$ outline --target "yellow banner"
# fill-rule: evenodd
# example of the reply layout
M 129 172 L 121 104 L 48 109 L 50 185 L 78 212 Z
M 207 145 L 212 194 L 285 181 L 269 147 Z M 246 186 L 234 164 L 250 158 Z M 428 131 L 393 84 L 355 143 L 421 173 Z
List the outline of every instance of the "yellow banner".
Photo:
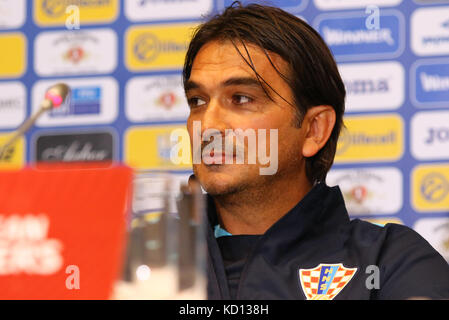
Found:
M 449 211 L 449 164 L 437 164 L 435 165 L 420 165 L 415 168 L 412 173 L 412 203 L 414 208 L 418 211 L 428 212 L 437 211 Z
M 336 163 L 353 162 L 364 162 L 393 161 L 397 160 L 402 156 L 404 147 L 404 126 L 402 118 L 398 115 L 377 115 L 375 116 L 351 116 L 344 119 L 346 127 L 342 132 L 338 142 L 335 160 Z
M 172 24 L 168 25 L 157 25 L 130 27 L 126 34 L 125 55 L 125 63 L 128 69 L 132 71 L 146 71 L 151 70 L 182 69 L 188 45 L 190 41 L 194 28 L 197 26 L 193 24 Z
M 132 127 L 126 132 L 124 140 L 124 162 L 133 168 L 142 170 L 149 169 L 172 170 L 189 170 L 192 168 L 190 144 L 189 136 L 185 126 L 154 126 L 150 127 Z
M 5 170 L 19 169 L 23 167 L 25 163 L 25 138 L 20 138 L 4 152 L 0 159 L 0 170 Z M 0 149 L 7 141 L 11 134 L 0 134 Z
M 79 21 L 81 26 L 84 24 L 105 24 L 113 21 L 118 17 L 119 11 L 119 0 L 52 0 L 34 0 L 34 18 L 37 25 L 44 26 L 64 25 L 67 23 L 73 23 L 77 18 L 79 12 Z
M 19 77 L 24 74 L 26 70 L 27 58 L 27 41 L 25 37 L 22 33 L 7 33 L 3 34 L 0 34 L 0 48 L 2 48 L 0 51 L 0 78 L 12 78 Z

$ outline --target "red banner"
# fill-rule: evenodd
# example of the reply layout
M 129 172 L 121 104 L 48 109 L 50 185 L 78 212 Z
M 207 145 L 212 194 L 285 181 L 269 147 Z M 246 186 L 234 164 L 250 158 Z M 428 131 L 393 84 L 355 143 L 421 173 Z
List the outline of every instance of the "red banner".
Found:
M 96 169 L 71 165 L 37 169 L 29 168 L 20 171 L 0 172 L 0 299 L 107 299 L 111 297 L 113 285 L 120 275 L 125 244 L 126 217 L 132 182 L 132 170 L 124 166 Z

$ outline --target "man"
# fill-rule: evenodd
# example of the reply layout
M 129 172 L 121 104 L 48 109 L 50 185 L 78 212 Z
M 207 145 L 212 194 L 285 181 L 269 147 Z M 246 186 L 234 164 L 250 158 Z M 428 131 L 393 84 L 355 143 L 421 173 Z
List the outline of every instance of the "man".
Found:
M 255 5 L 232 6 L 197 29 L 188 49 L 183 75 L 186 95 L 191 110 L 187 125 L 194 153 L 201 152 L 202 161 L 193 163 L 194 176 L 208 193 L 209 299 L 404 299 L 414 297 L 449 298 L 449 267 L 442 257 L 419 235 L 407 227 L 391 224 L 381 227 L 358 220 L 350 221 L 339 189 L 326 186 L 325 177 L 333 162 L 338 137 L 343 124 L 345 89 L 332 55 L 319 34 L 301 20 L 277 8 Z M 268 153 L 277 154 L 275 173 L 260 174 L 268 165 L 259 159 L 250 164 L 251 139 L 234 139 L 236 145 L 223 151 L 216 148 L 208 148 L 213 143 L 225 141 L 229 132 L 246 132 L 250 129 L 263 134 L 257 136 Z M 243 165 L 235 160 L 240 150 L 246 151 Z M 276 146 L 271 145 L 272 137 L 276 137 Z M 198 141 L 197 136 L 202 137 L 200 147 Z

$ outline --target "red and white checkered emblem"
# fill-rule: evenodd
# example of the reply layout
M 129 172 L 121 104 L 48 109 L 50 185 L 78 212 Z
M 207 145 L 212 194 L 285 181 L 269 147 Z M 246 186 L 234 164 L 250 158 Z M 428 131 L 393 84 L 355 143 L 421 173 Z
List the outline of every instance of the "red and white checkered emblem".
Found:
M 307 300 L 332 300 L 347 284 L 352 279 L 358 268 L 346 268 L 341 264 L 321 264 L 314 268 L 310 269 L 299 269 L 299 276 L 302 288 Z

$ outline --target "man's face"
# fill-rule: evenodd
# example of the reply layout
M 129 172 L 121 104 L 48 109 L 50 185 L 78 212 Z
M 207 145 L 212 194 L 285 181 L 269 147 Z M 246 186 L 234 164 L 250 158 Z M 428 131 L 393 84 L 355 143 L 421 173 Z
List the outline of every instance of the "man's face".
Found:
M 274 151 L 270 149 L 270 129 L 276 129 L 278 136 L 274 145 L 277 149 L 277 171 L 271 175 L 261 175 L 259 169 L 269 165 L 260 163 L 258 156 L 256 163 L 248 163 L 248 138 L 242 146 L 246 152 L 244 164 L 236 164 L 234 149 L 233 164 L 226 164 L 224 154 L 222 164 L 206 164 L 202 161 L 193 165 L 193 171 L 205 190 L 212 195 L 224 195 L 242 191 L 249 188 L 266 186 L 275 179 L 284 179 L 288 176 L 301 174 L 305 175 L 305 163 L 301 151 L 304 139 L 304 130 L 295 126 L 296 121 L 293 103 L 294 99 L 290 88 L 273 67 L 263 51 L 257 46 L 246 44 L 255 68 L 259 74 L 278 94 L 268 89 L 273 100 L 268 97 L 260 85 L 254 72 L 243 59 L 231 42 L 213 41 L 203 46 L 195 58 L 189 79 L 186 85 L 186 94 L 190 107 L 190 113 L 187 124 L 193 148 L 194 122 L 201 124 L 201 137 L 208 128 L 220 131 L 224 151 L 225 141 L 225 130 L 252 129 L 257 133 L 266 128 L 266 139 L 265 146 L 267 155 Z M 286 75 L 287 63 L 276 54 L 270 52 L 270 57 L 277 69 Z M 240 45 L 239 50 L 247 58 L 245 48 Z M 261 139 L 257 138 L 257 151 L 260 147 Z M 203 142 L 202 149 L 210 142 Z

